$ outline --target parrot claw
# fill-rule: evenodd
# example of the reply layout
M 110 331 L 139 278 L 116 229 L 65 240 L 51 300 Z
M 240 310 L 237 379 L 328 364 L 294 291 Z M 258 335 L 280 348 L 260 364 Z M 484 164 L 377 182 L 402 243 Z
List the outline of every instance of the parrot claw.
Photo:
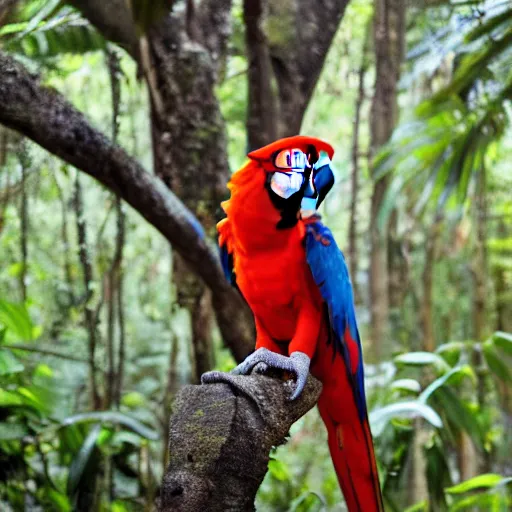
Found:
M 268 364 L 264 362 L 259 362 L 261 363 L 256 364 L 253 369 L 253 373 L 259 374 L 262 375 L 267 373 L 269 369 L 269 365 Z
M 273 368 L 294 373 L 296 377 L 296 385 L 290 399 L 294 400 L 299 397 L 305 386 L 309 373 L 310 359 L 304 352 L 294 352 L 288 357 L 271 351 L 265 348 L 260 348 L 246 358 L 243 362 L 233 369 L 231 373 L 237 375 L 247 375 L 253 371 L 259 374 L 268 372 L 269 368 Z M 208 372 L 210 374 L 216 372 Z
M 217 383 L 222 381 L 222 377 L 223 373 L 219 371 L 210 371 L 201 375 L 201 384 L 212 384 Z

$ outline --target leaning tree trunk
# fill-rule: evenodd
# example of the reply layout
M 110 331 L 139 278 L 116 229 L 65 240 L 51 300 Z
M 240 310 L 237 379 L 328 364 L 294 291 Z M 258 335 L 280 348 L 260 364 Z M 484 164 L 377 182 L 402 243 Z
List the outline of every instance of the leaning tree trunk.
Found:
M 405 27 L 405 0 L 375 0 L 374 45 L 376 68 L 374 96 L 372 101 L 370 126 L 371 136 L 370 150 L 371 156 L 375 156 L 380 147 L 389 141 L 398 117 L 397 90 L 403 51 L 403 42 Z M 387 230 L 380 230 L 378 223 L 378 218 L 389 179 L 386 177 L 379 180 L 375 180 L 371 203 L 371 218 L 370 223 L 371 245 L 370 271 L 371 315 L 371 336 L 374 357 L 378 358 L 381 352 L 380 345 L 387 339 L 389 303 L 388 276 L 388 245 Z
M 321 383 L 310 376 L 303 392 L 297 400 L 290 401 L 289 396 L 294 383 L 264 376 L 237 376 L 221 373 L 224 383 L 204 386 L 185 386 L 178 394 L 170 424 L 169 444 L 170 460 L 163 479 L 158 507 L 161 512 L 196 512 L 202 510 L 210 512 L 251 512 L 255 510 L 254 503 L 256 493 L 267 471 L 270 451 L 276 446 L 283 444 L 292 424 L 315 405 L 321 390 Z

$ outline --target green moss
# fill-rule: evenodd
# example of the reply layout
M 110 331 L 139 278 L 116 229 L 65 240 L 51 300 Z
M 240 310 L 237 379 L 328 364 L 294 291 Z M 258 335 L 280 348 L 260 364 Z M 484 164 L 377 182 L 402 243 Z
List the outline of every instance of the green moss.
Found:
M 272 4 L 271 11 L 265 20 L 264 27 L 268 42 L 270 46 L 286 47 L 294 44 L 296 37 L 296 31 L 295 6 L 293 0 L 283 0 Z

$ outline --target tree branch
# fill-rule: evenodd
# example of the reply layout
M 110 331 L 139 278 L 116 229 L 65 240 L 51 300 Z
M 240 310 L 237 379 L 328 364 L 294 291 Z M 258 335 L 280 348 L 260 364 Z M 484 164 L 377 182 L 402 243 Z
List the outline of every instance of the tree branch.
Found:
M 320 382 L 310 376 L 303 392 L 297 400 L 289 401 L 293 383 L 263 376 L 238 376 L 218 373 L 224 383 L 199 386 L 185 386 L 178 394 L 170 424 L 169 444 L 170 460 L 164 476 L 158 508 L 162 512 L 195 512 L 202 509 L 211 512 L 223 512 L 230 509 L 239 512 L 254 511 L 254 499 L 268 468 L 269 452 L 273 447 L 284 443 L 291 425 L 315 405 L 321 390 Z
M 167 239 L 195 273 L 201 277 L 212 290 L 214 307 L 223 338 L 237 361 L 243 360 L 252 348 L 249 343 L 240 342 L 248 339 L 247 332 L 253 330 L 240 312 L 248 310 L 243 299 L 227 282 L 221 269 L 216 251 L 205 237 L 198 221 L 176 196 L 157 178 L 148 173 L 120 147 L 111 143 L 108 139 L 89 124 L 82 113 L 78 111 L 57 92 L 39 85 L 39 80 L 13 59 L 0 53 L 0 122 L 30 138 L 41 146 L 94 178 L 118 195 L 135 209 Z
M 342 18 L 349 0 L 300 0 L 298 9 L 299 31 L 298 65 L 302 82 L 301 87 L 307 105 L 321 72 L 327 54 Z
M 138 39 L 134 22 L 131 11 L 126 0 L 68 0 L 69 3 L 82 12 L 82 13 L 97 29 L 106 39 L 115 43 L 124 48 L 137 60 L 138 50 Z

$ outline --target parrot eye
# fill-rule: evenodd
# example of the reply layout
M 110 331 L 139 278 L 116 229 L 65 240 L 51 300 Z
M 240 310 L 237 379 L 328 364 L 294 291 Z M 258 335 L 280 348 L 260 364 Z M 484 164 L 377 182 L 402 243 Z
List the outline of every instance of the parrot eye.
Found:
M 282 169 L 293 170 L 297 172 L 303 172 L 305 168 L 309 165 L 308 160 L 306 154 L 302 150 L 295 148 L 291 149 L 287 149 L 279 151 L 274 157 L 274 164 L 277 169 Z

